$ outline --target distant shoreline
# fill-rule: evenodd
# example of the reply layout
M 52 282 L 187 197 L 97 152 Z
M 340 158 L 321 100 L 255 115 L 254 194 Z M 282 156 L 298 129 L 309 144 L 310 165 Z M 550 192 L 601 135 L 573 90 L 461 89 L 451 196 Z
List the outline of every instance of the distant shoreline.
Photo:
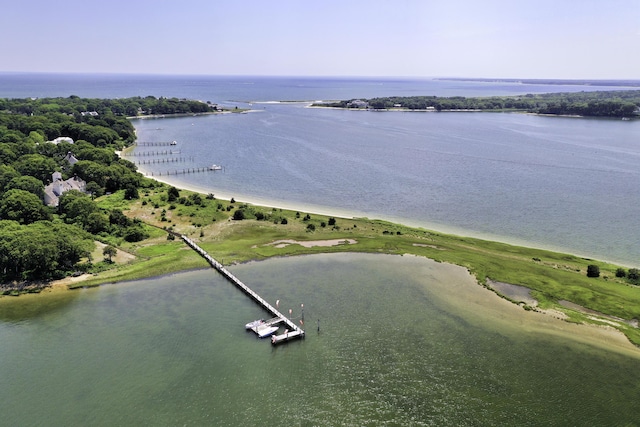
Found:
M 480 78 L 435 78 L 432 80 L 441 81 L 477 82 L 496 83 L 512 83 L 538 85 L 560 85 L 575 86 L 624 87 L 640 87 L 640 80 L 633 80 L 625 79 L 621 80 L 609 79 L 576 79 L 518 79 Z

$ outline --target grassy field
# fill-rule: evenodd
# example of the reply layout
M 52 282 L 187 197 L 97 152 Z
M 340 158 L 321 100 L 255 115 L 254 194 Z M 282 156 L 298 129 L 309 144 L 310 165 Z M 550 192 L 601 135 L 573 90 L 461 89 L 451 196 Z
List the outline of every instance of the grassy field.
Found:
M 184 270 L 208 267 L 208 263 L 179 240 L 168 240 L 165 228 L 186 235 L 196 241 L 215 258 L 225 264 L 229 264 L 273 257 L 332 252 L 360 252 L 398 254 L 412 254 L 462 266 L 477 278 L 479 284 L 484 285 L 487 279 L 528 287 L 539 305 L 533 307 L 522 304 L 524 309 L 553 309 L 565 312 L 568 321 L 593 323 L 612 326 L 622 331 L 635 345 L 640 345 L 640 331 L 632 324 L 640 318 L 640 288 L 615 277 L 618 266 L 565 254 L 446 234 L 365 218 L 332 218 L 325 216 L 245 204 L 240 201 L 234 203 L 181 190 L 179 200 L 168 202 L 167 187 L 160 185 L 140 195 L 140 199 L 131 202 L 124 200 L 120 192 L 98 200 L 104 209 L 120 208 L 126 215 L 144 220 L 152 237 L 144 241 L 132 244 L 121 241 L 113 242 L 120 249 L 134 255 L 134 259 L 113 267 L 73 286 L 82 287 L 160 275 Z M 601 273 L 599 278 L 587 278 L 586 273 L 588 264 L 598 264 Z M 567 308 L 562 301 L 569 301 L 585 309 Z M 283 239 L 300 243 L 277 243 Z

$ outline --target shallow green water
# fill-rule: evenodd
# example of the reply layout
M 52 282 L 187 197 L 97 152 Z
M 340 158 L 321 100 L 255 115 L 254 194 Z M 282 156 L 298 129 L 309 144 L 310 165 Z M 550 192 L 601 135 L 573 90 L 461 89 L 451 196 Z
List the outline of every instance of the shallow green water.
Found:
M 510 306 L 486 306 L 487 292 L 473 283 L 464 270 L 418 258 L 359 254 L 338 254 L 270 260 L 231 267 L 232 272 L 270 301 L 280 300 L 280 309 L 298 316 L 303 302 L 307 339 L 276 347 L 244 331 L 245 322 L 267 315 L 211 269 L 149 280 L 73 292 L 27 301 L 0 305 L 0 396 L 3 425 L 226 425 L 230 426 L 301 425 L 632 425 L 640 420 L 640 359 L 602 350 L 597 347 L 536 332 L 536 315 Z

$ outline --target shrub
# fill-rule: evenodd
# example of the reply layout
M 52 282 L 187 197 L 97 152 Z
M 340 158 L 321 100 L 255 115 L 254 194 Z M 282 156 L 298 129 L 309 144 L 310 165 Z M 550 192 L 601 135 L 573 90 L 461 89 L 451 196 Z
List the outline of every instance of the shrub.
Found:
M 167 200 L 170 202 L 172 202 L 176 200 L 180 197 L 178 189 L 174 187 L 170 187 L 167 191 Z
M 244 220 L 245 218 L 245 214 L 243 209 L 237 209 L 234 213 L 233 215 L 233 219 L 236 220 Z
M 599 266 L 593 264 L 589 264 L 587 268 L 587 277 L 599 277 L 600 275 L 600 271 Z
M 125 190 L 124 197 L 125 199 L 129 200 L 138 199 L 139 197 L 138 188 L 133 185 L 128 185 Z
M 617 268 L 616 273 L 615 272 L 616 277 L 621 278 L 627 277 L 626 276 L 626 271 L 622 268 Z

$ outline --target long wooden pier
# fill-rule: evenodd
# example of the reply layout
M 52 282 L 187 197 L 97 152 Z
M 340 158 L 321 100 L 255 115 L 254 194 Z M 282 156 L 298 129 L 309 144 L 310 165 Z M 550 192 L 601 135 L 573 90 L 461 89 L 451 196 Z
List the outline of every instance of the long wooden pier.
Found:
M 303 338 L 305 334 L 303 330 L 294 322 L 288 318 L 277 309 L 261 297 L 236 277 L 219 262 L 212 257 L 203 249 L 198 246 L 195 242 L 184 235 L 180 235 L 183 241 L 207 260 L 209 264 L 236 286 L 248 295 L 255 301 L 276 318 L 282 319 L 282 322 L 287 325 L 288 329 L 284 334 L 273 336 L 271 341 L 274 345 L 298 338 Z

